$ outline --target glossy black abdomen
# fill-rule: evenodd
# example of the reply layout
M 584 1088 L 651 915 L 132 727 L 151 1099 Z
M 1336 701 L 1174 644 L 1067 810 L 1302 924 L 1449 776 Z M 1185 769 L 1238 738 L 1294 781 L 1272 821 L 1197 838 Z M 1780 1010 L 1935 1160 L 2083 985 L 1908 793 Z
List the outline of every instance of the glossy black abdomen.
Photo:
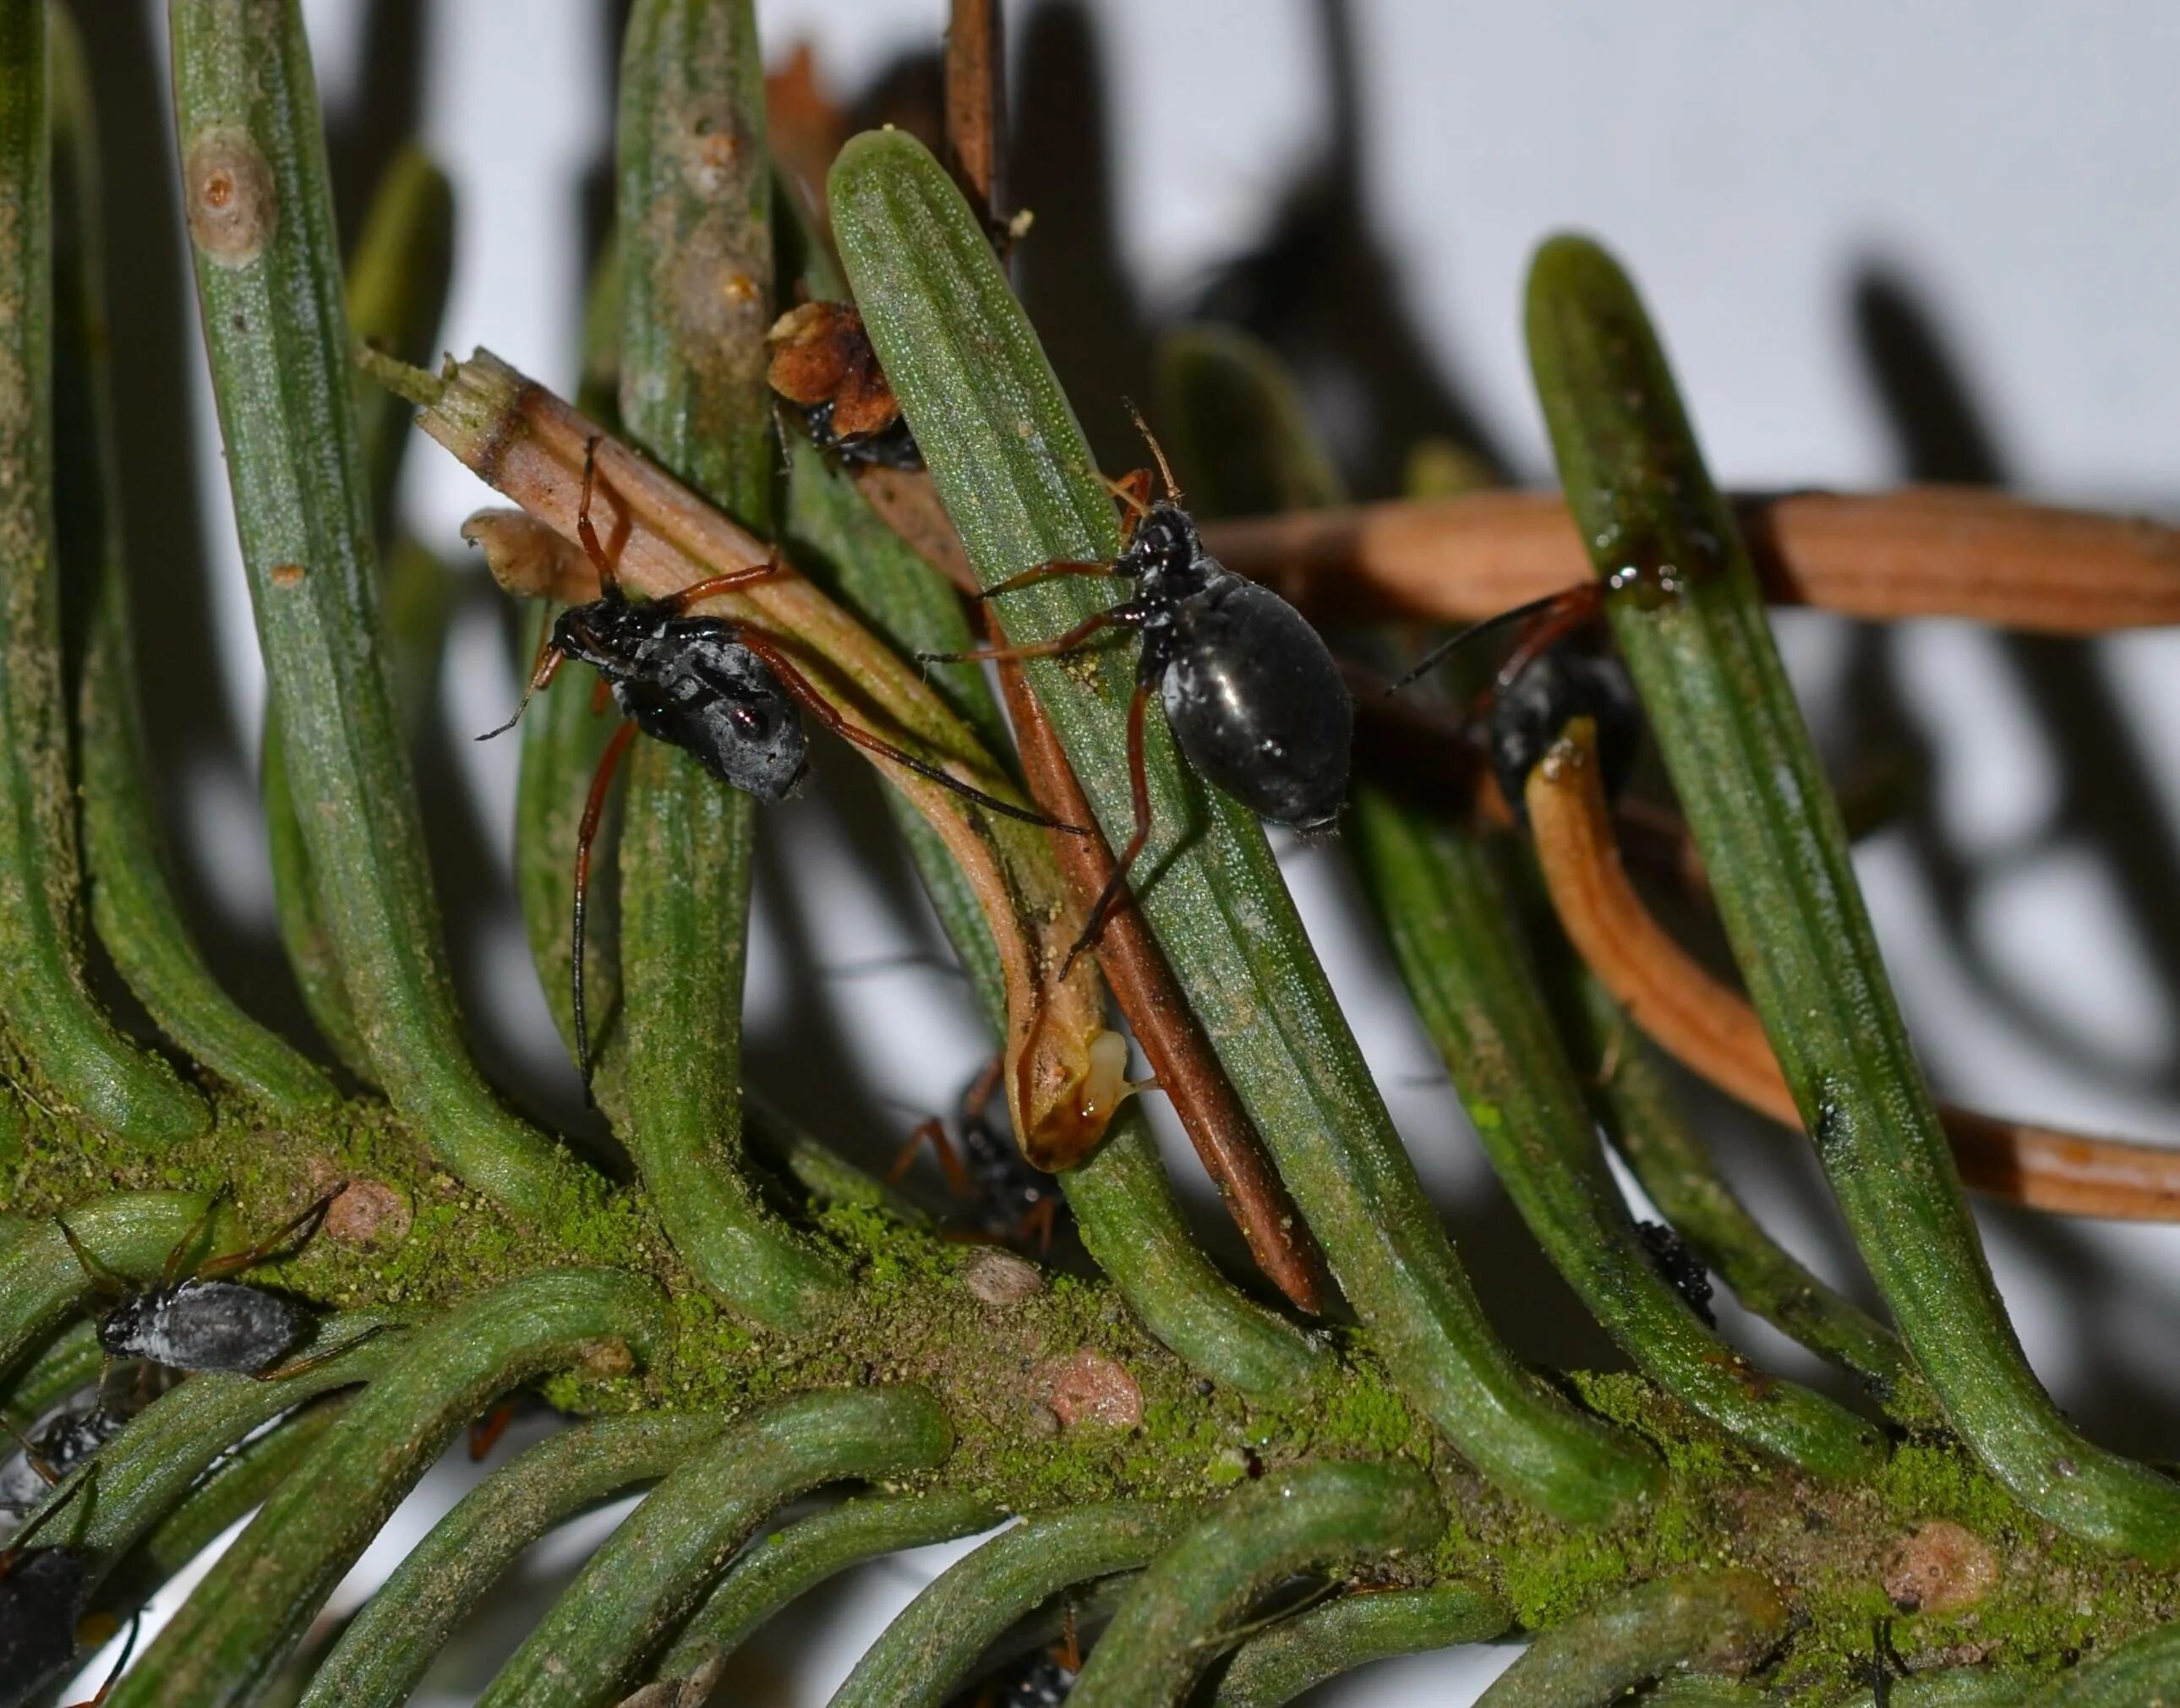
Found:
M 1264 818 L 1303 830 L 1324 829 L 1337 818 L 1348 788 L 1353 711 L 1348 689 L 1321 637 L 1294 608 L 1271 591 L 1231 575 L 1221 575 L 1208 590 L 1178 606 L 1162 687 L 1169 726 L 1188 761 L 1204 777 Z

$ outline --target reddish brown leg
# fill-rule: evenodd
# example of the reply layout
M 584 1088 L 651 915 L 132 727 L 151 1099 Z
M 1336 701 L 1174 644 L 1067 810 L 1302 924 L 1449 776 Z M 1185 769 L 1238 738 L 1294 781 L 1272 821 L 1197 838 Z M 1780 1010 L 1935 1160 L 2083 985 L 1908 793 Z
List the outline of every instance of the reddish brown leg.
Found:
M 898 1182 L 908 1171 L 919 1151 L 928 1145 L 938 1160 L 955 1196 L 966 1198 L 973 1195 L 973 1187 L 960 1155 L 938 1118 L 932 1117 L 919 1123 L 899 1151 L 885 1178 L 889 1183 Z
M 472 1464 L 480 1464 L 488 1456 L 515 1417 L 518 1404 L 517 1398 L 510 1396 L 501 1399 L 489 1412 L 472 1424 L 468 1437 L 468 1456 Z
M 232 1200 L 233 1190 L 231 1184 L 223 1185 L 208 1203 L 206 1209 L 171 1249 L 162 1266 L 161 1285 L 162 1288 L 171 1288 L 184 1276 L 188 1255 L 211 1227 L 223 1205 Z
M 591 715 L 595 717 L 603 715 L 611 704 L 611 683 L 602 673 L 594 680 L 591 698 Z
M 965 1091 L 961 1101 L 960 1115 L 965 1128 L 971 1121 L 980 1120 L 1003 1082 L 1005 1067 L 1005 1057 L 1003 1052 L 994 1053 Z
M 1061 968 L 1061 976 L 1064 980 L 1078 955 L 1098 942 L 1108 918 L 1126 892 L 1129 870 L 1146 845 L 1151 822 L 1151 808 L 1144 750 L 1144 722 L 1149 692 L 1148 685 L 1139 683 L 1132 695 L 1128 711 L 1127 744 L 1132 817 L 1131 834 L 1115 862 L 1115 870 L 1095 901 L 1082 932 L 1071 947 Z
M 271 1369 L 250 1373 L 253 1380 L 267 1382 L 282 1381 L 309 1372 L 344 1355 L 361 1344 L 387 1331 L 394 1325 L 380 1323 L 373 1325 L 337 1345 L 311 1355 Z
M 1057 1200 L 1049 1196 L 1042 1199 L 1025 1213 L 1016 1224 L 1011 1235 L 1012 1244 L 1025 1244 L 1035 1237 L 1040 1255 L 1049 1256 L 1055 1232 Z
M 636 728 L 634 722 L 624 722 L 608 742 L 594 775 L 579 828 L 573 895 L 571 932 L 571 1004 L 579 1067 L 587 1107 L 591 1103 L 593 1067 L 590 1049 L 586 1007 L 584 968 L 587 892 L 592 849 L 610 784 Z
M 121 1652 L 93 1698 L 72 1705 L 70 1708 L 98 1708 L 107 1701 L 114 1686 L 129 1663 L 140 1634 L 142 1614 L 140 1611 L 130 1620 L 128 1636 Z
M 116 1299 L 127 1297 L 133 1290 L 123 1279 L 86 1249 L 63 1217 L 57 1216 L 55 1221 L 79 1264 L 96 1290 L 104 1296 Z
M 920 662 L 1003 662 L 1058 656 L 1080 649 L 1088 640 L 1108 627 L 1125 625 L 1125 607 L 1115 607 L 1093 616 L 1065 633 L 1049 640 L 1018 645 L 979 647 L 955 652 L 917 654 Z
M 1126 514 L 1122 523 L 1123 546 L 1131 541 L 1141 521 L 1148 513 L 1153 491 L 1151 470 L 1138 468 L 1116 481 L 1100 476 L 1109 492 L 1126 508 Z
M 598 572 L 603 596 L 611 598 L 619 593 L 618 578 L 592 521 L 591 513 L 596 479 L 596 452 L 601 438 L 595 435 L 586 442 L 581 491 L 576 519 L 578 540 Z
M 58 1473 L 40 1453 L 31 1441 L 11 1425 L 0 1420 L 0 1428 L 13 1440 L 33 1472 L 49 1487 L 57 1485 L 59 1480 Z
M 237 1272 L 259 1263 L 291 1242 L 299 1249 L 308 1243 L 322 1223 L 336 1198 L 346 1186 L 344 1180 L 291 1221 L 255 1245 L 242 1251 L 206 1261 L 195 1272 L 199 1278 L 212 1278 Z
M 785 567 L 775 546 L 766 563 L 713 576 L 675 592 L 659 601 L 676 615 L 682 614 L 706 599 L 742 585 L 781 574 Z
M 1091 577 L 1113 577 L 1119 573 L 1111 563 L 1096 560 L 1052 560 L 1022 571 L 970 596 L 979 602 L 1018 589 L 1055 579 L 1075 576 Z
M 1072 835 L 1088 835 L 1087 827 L 1063 824 L 1032 809 L 1005 801 L 950 775 L 939 766 L 921 759 L 868 732 L 848 722 L 768 637 L 745 625 L 738 630 L 740 641 L 767 664 L 790 694 L 827 728 L 843 739 L 928 778 L 994 812 L 1045 828 L 1062 831 Z

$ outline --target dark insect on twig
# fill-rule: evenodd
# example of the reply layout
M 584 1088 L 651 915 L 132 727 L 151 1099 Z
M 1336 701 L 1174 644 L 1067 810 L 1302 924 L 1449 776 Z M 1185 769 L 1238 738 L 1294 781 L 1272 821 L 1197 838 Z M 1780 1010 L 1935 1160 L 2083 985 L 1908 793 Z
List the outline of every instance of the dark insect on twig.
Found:
M 801 411 L 813 444 L 845 465 L 876 465 L 908 470 L 921 470 L 924 462 L 856 309 L 839 303 L 812 302 L 801 305 L 780 316 L 766 336 L 773 353 L 767 377 L 773 392 Z
M 220 1278 L 250 1268 L 291 1244 L 299 1249 L 315 1234 L 342 1189 L 337 1188 L 256 1245 L 188 1267 L 185 1259 L 231 1192 L 224 1188 L 169 1254 L 158 1287 L 137 1292 L 87 1250 L 63 1218 L 58 1224 L 84 1271 L 101 1292 L 118 1300 L 100 1319 L 96 1336 L 110 1359 L 140 1359 L 178 1370 L 232 1372 L 270 1381 L 311 1369 L 320 1359 L 274 1368 L 311 1330 L 316 1318 L 307 1308 L 274 1292 Z
M 777 639 L 749 623 L 688 614 L 695 605 L 723 592 L 782 572 L 776 558 L 702 580 L 667 597 L 636 601 L 627 598 L 591 519 L 598 441 L 586 442 L 577 535 L 600 577 L 601 597 L 562 612 L 547 636 L 517 711 L 505 723 L 476 739 L 488 739 L 515 726 L 534 694 L 545 689 L 570 657 L 593 667 L 626 719 L 608 743 L 592 779 L 578 834 L 571 927 L 571 999 L 579 1063 L 587 1100 L 594 1076 L 583 987 L 589 862 L 610 783 L 636 730 L 691 753 L 714 777 L 769 804 L 789 795 L 806 768 L 806 737 L 798 708 L 837 735 L 998 813 L 1050 829 L 1082 832 L 984 792 L 845 720 L 790 659 Z
M 995 1057 L 964 1091 L 958 1110 L 959 1150 L 937 1116 L 917 1125 L 896 1158 L 888 1179 L 899 1180 L 923 1146 L 930 1146 L 956 1196 L 974 1201 L 980 1229 L 986 1236 L 1007 1244 L 1027 1244 L 1033 1239 L 1044 1253 L 1071 1222 L 1064 1197 L 1052 1177 L 1032 1167 L 991 1120 L 990 1111 L 1004 1073 L 1005 1057 Z
M 1144 719 L 1151 695 L 1159 694 L 1170 730 L 1194 770 L 1263 818 L 1307 832 L 1330 828 L 1344 805 L 1349 777 L 1354 706 L 1337 665 L 1317 631 L 1278 594 L 1231 574 L 1206 552 L 1158 443 L 1137 415 L 1168 496 L 1152 503 L 1148 471 L 1137 471 L 1113 488 L 1131 514 L 1123 550 L 1113 563 L 1059 561 L 1041 564 L 999 582 L 978 596 L 987 599 L 1057 576 L 1114 576 L 1134 581 L 1133 595 L 1048 641 L 920 656 L 928 662 L 1027 659 L 1073 653 L 1107 629 L 1133 629 L 1142 636 L 1127 733 L 1132 832 L 1068 959 L 1096 942 L 1149 835 L 1151 810 L 1144 758 Z

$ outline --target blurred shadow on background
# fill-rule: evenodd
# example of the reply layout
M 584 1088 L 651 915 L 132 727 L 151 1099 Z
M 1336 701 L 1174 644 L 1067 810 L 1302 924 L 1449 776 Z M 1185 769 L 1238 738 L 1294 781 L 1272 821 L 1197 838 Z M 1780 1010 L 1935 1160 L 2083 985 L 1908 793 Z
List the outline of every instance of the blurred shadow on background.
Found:
M 2180 858 L 2140 738 L 2111 690 L 2092 642 L 2034 635 L 2000 634 L 2003 656 L 2056 759 L 2060 790 L 2044 833 L 2008 857 L 2023 861 L 2047 854 L 2062 842 L 2087 843 L 2111 875 L 2139 948 L 2176 1003 L 2180 1005 L 2180 895 L 2171 882 Z M 1962 369 L 1913 286 L 1899 273 L 1874 266 L 1856 283 L 1854 311 L 1868 365 L 1899 448 L 1902 475 L 1909 480 L 2003 486 L 2007 460 Z M 1980 954 L 1968 914 L 1979 887 L 1999 875 L 1966 860 L 1936 819 L 1934 791 L 1921 791 L 1905 828 L 1954 956 L 1996 1008 L 2069 1066 L 2146 1093 L 2180 1093 L 2180 1057 L 2172 1055 L 2152 1074 L 2105 1050 L 2095 1032 L 2056 1016 Z M 1847 700 L 1860 714 L 1867 742 L 1913 739 L 1897 686 L 1898 651 L 1883 629 L 1860 629 Z
M 338 105 L 328 105 L 324 113 L 328 167 L 339 231 L 344 257 L 351 251 L 382 173 L 401 149 L 416 137 L 421 123 L 425 43 L 421 0 L 367 0 L 359 28 L 361 43 L 355 86 Z
M 1356 10 L 1337 0 L 1313 0 L 1330 121 L 1324 151 L 1280 198 L 1266 231 L 1255 247 L 1214 270 L 1192 308 L 1192 316 L 1231 323 L 1263 339 L 1293 368 L 1312 412 L 1357 499 L 1397 496 L 1411 448 L 1424 437 L 1450 438 L 1503 479 L 1507 465 L 1416 327 L 1401 292 L 1400 266 L 1373 228 L 1367 195 L 1365 78 L 1356 41 Z
M 2009 864 L 2045 856 L 2063 843 L 2086 843 L 2111 876 L 2137 946 L 2176 1004 L 2180 1004 L 2180 902 L 2171 881 L 2180 860 L 2139 734 L 2111 690 L 2090 641 L 2002 634 L 1997 642 L 2029 711 L 2047 738 L 2060 779 L 2057 799 L 2040 833 L 2005 856 Z M 2118 1264 L 2066 1220 L 1985 1205 L 1982 1216 L 2050 1284 L 2041 1290 L 2045 1309 L 2063 1300 L 2081 1374 L 2069 1382 L 2069 1406 L 2097 1437 L 2123 1450 L 2169 1458 L 2172 1394 L 2143 1380 L 2141 1349 L 2122 1330 L 2144 1320 L 2140 1293 L 2155 1277 Z M 1899 449 L 1902 475 L 1913 481 L 2003 485 L 2007 459 L 1968 378 L 1916 285 L 1892 267 L 1873 264 L 1856 281 L 1852 307 L 1865 360 Z M 1901 827 L 1952 961 L 2011 1024 L 2072 1071 L 2150 1095 L 2180 1091 L 2180 1063 L 2171 1056 L 2153 1073 L 2111 1055 L 2091 1031 L 2055 1013 L 1985 956 L 1972 927 L 1971 903 L 2000 871 L 1963 855 L 1939 818 L 1935 789 L 1922 789 Z M 1902 655 L 1897 639 L 1880 626 L 1858 628 L 1843 700 L 1858 722 L 1858 751 L 1915 739 L 1899 686 Z

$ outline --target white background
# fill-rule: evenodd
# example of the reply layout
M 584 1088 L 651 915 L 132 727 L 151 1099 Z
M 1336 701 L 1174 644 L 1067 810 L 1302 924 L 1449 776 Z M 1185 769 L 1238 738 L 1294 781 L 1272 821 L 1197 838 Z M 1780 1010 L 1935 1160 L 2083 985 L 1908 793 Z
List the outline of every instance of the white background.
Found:
M 1517 332 L 1522 273 L 1539 237 L 1572 225 L 1602 234 L 1632 266 L 1663 324 L 1717 474 L 1736 486 L 1884 485 L 1913 468 L 1872 365 L 1878 302 L 1903 305 L 1956 368 L 1999 475 L 2040 495 L 2169 511 L 2180 430 L 2180 211 L 2171 119 L 2180 16 L 2157 0 L 2099 4 L 1515 5 L 1369 0 L 1349 10 L 1360 129 L 1349 203 L 1389 279 L 1338 327 L 1348 347 L 1412 328 L 1409 392 L 1460 402 L 1521 479 L 1549 475 Z M 1948 623 L 1878 636 L 1804 618 L 1784 625 L 1790 659 L 1819 728 L 1844 750 L 1872 720 L 1930 749 L 1925 812 L 1865 845 L 1861 868 L 1889 958 L 1933 1079 L 1986 1107 L 2151 1135 L 2180 1133 L 2174 1026 L 2180 915 L 2172 902 L 2180 645 L 2161 634 L 2084 649 L 2033 647 Z M 1073 292 L 1075 322 L 1044 328 L 1055 344 L 1179 312 L 1220 265 L 1261 239 L 1296 180 L 1324 155 L 1332 121 L 1319 13 L 1303 0 L 1102 0 L 1093 6 L 1010 8 L 1016 42 L 1033 44 L 1039 158 L 1017 162 L 1021 179 L 1057 185 L 1025 257 L 1032 305 Z M 960 986 L 928 966 L 887 962 L 929 946 L 897 864 L 873 865 L 868 789 L 829 755 L 826 790 L 775 814 L 751 966 L 751 1058 L 809 1120 L 876 1140 L 949 1100 L 983 1046 Z M 564 388 L 574 376 L 578 189 L 605 144 L 610 47 L 593 0 L 440 0 L 416 12 L 426 139 L 455 178 L 461 220 L 447 347 L 485 345 Z M 1986 1231 L 2024 1342 L 2046 1381 L 2106 1440 L 2171 1458 L 2180 1383 L 2170 1351 L 2179 1237 L 1985 1215 Z M 1601 1356 L 1519 1234 L 1358 916 L 1335 850 L 1291 854 L 1289 868 L 1396 1112 L 1501 1323 L 1531 1356 Z M 504 885 L 515 745 L 455 739 L 504 717 L 515 685 L 496 611 L 469 599 L 448 647 L 444 785 L 476 800 L 455 934 L 495 1067 L 561 1110 L 569 1093 Z M 270 894 L 250 781 L 261 687 L 207 397 L 193 377 L 212 639 L 225 695 L 217 739 L 166 752 L 193 891 L 228 922 L 238 961 L 269 931 Z M 759 1646 L 740 1700 L 819 1703 L 868 1632 L 952 1551 L 874 1570 Z M 843 92 L 938 35 L 939 0 L 759 0 L 775 49 L 807 36 Z M 1736 1172 L 1775 1227 L 1842 1280 L 1852 1272 L 1818 1185 L 1775 1140 L 1718 1118 Z M 1459 1702 L 1506 1662 L 1501 1649 L 1387 1666 L 1326 1700 Z M 487 495 L 447 459 L 419 446 L 404 503 L 410 524 L 474 578 L 453 530 Z M 366 80 L 361 0 L 308 3 L 327 107 L 338 119 Z M 542 1596 L 509 1597 L 490 1634 L 434 1676 L 432 1704 L 465 1702 Z M 1367 437 L 1374 393 L 1335 359 L 1305 365 L 1328 426 Z M 1075 268 L 1103 216 L 1113 220 L 1125 278 Z M 132 299 L 117 277 L 123 340 L 175 306 Z M 453 1473 L 432 1480 L 405 1517 L 420 1524 L 460 1486 Z M 1746 1344 L 1798 1374 L 1807 1362 L 1743 1321 Z M 1087 417 L 1112 411 L 1095 372 L 1071 376 Z M 172 160 L 108 161 L 108 175 L 168 173 Z M 126 8 L 92 0 L 93 47 Z M 131 240 L 179 250 L 173 219 Z M 383 1564 L 388 1540 L 343 1595 L 347 1605 Z

